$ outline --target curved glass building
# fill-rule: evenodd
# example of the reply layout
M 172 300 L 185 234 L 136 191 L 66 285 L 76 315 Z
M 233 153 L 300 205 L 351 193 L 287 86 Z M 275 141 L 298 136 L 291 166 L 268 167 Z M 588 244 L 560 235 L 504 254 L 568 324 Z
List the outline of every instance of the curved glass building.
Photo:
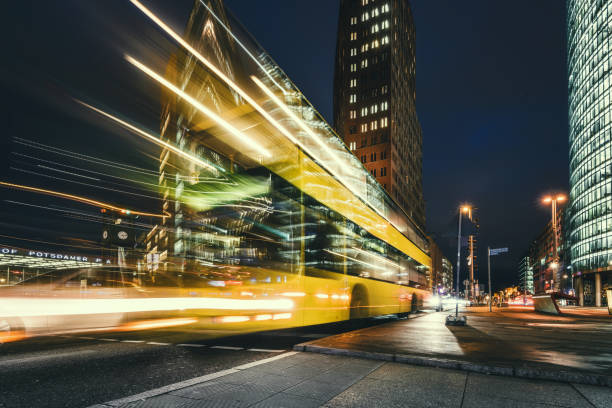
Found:
M 610 68 L 612 64 L 612 56 L 609 51 L 612 34 L 612 0 L 567 0 L 567 9 L 569 120 L 570 182 L 571 211 L 569 230 L 573 273 L 576 280 L 576 287 L 581 303 L 601 305 L 605 289 L 612 286 L 612 197 L 612 149 L 610 97 Z

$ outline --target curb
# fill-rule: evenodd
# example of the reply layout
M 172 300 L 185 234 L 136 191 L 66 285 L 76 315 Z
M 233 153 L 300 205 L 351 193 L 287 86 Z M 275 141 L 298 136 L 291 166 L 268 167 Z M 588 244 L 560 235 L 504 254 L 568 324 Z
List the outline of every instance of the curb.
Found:
M 551 381 L 612 387 L 612 377 L 604 375 L 576 372 L 549 370 L 544 368 L 522 367 L 484 364 L 458 360 L 414 355 L 373 352 L 316 346 L 308 342 L 294 345 L 293 350 L 297 351 L 346 356 L 376 360 L 387 361 L 415 365 L 459 370 L 484 374 Z

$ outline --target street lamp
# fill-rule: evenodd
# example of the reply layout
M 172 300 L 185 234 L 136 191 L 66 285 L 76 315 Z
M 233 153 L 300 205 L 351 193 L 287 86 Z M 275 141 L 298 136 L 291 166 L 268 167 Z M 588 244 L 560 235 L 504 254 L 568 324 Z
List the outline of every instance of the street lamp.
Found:
M 470 209 L 469 205 L 462 205 L 459 209 L 458 235 L 457 250 L 457 267 L 456 290 L 457 301 L 456 306 L 456 316 L 458 316 L 458 306 L 459 292 L 460 270 L 460 264 L 461 242 L 461 235 L 462 217 L 464 213 L 469 213 Z
M 551 204 L 552 220 L 552 226 L 554 238 L 553 261 L 550 266 L 553 270 L 552 276 L 554 281 L 554 276 L 556 272 L 556 268 L 558 267 L 558 243 L 557 208 L 557 204 L 566 201 L 567 197 L 563 194 L 559 194 L 555 196 L 547 196 L 542 199 L 544 204 Z M 554 286 L 552 283 L 551 287 L 554 291 Z

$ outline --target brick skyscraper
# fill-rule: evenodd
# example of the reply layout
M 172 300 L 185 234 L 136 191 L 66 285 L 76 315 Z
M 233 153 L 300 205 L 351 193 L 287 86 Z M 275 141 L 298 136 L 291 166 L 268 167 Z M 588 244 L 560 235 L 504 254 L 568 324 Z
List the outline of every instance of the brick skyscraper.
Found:
M 352 151 L 383 186 L 394 200 L 422 230 L 425 226 L 425 210 L 422 186 L 422 132 L 417 117 L 415 103 L 416 70 L 415 65 L 415 30 L 408 0 L 341 0 L 337 44 L 334 85 L 334 127 Z

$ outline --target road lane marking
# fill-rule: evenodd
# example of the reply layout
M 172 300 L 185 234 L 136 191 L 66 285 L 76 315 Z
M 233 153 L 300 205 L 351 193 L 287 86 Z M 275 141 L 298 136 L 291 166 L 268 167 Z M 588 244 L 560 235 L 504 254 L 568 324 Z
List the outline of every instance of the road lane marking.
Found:
M 127 343 L 144 343 L 144 340 L 123 340 L 120 342 Z
M 147 342 L 146 344 L 152 345 L 167 346 L 171 345 L 171 343 L 157 342 Z
M 241 370 L 242 370 L 254 367 L 263 364 L 281 359 L 287 357 L 297 354 L 299 352 L 292 351 L 290 352 L 284 353 L 279 355 L 267 358 L 253 362 L 238 366 L 234 367 L 234 369 Z
M 99 338 L 98 340 L 102 341 L 113 342 L 119 342 L 119 340 L 118 339 L 104 338 Z
M 206 347 L 206 345 L 198 344 L 186 344 L 182 343 L 184 344 L 178 344 L 175 346 L 186 347 Z
M 261 352 L 280 353 L 285 351 L 287 350 L 273 349 L 266 349 L 254 348 L 250 348 L 252 349 L 248 349 L 248 351 Z
M 168 393 L 184 388 L 202 383 L 231 374 L 239 372 L 242 370 L 246 369 L 294 355 L 299 352 L 292 351 L 272 357 L 260 360 L 202 376 L 154 389 L 130 396 L 100 404 L 96 404 L 88 408 L 91 408 L 103 406 L 114 407 L 119 407 L 123 405 Z
M 244 350 L 244 348 L 243 347 L 225 346 L 213 346 L 209 348 L 216 349 L 233 350 Z

